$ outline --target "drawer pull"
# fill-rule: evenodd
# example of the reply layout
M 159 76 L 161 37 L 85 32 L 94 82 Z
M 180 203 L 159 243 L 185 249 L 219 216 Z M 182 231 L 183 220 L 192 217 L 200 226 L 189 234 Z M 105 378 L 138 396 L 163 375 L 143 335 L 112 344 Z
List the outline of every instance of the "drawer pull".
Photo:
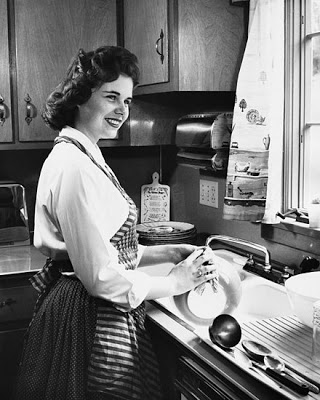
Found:
M 24 100 L 26 103 L 26 115 L 25 120 L 28 125 L 31 123 L 33 118 L 35 118 L 36 114 L 35 106 L 31 103 L 32 100 L 28 93 L 27 92 L 26 98 L 25 96 Z
M 0 125 L 3 126 L 7 117 L 6 105 L 4 103 L 4 99 L 2 95 L 0 93 Z
M 9 306 L 15 303 L 17 303 L 17 301 L 11 298 L 8 298 L 8 299 L 1 301 L 0 302 L 0 308 L 2 308 L 6 306 Z

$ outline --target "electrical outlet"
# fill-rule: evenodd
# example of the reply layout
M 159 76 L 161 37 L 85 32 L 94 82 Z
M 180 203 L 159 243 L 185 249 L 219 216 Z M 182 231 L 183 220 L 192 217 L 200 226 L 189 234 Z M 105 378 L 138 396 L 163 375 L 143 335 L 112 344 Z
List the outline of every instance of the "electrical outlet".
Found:
M 200 204 L 206 205 L 211 207 L 218 208 L 218 182 L 200 179 Z

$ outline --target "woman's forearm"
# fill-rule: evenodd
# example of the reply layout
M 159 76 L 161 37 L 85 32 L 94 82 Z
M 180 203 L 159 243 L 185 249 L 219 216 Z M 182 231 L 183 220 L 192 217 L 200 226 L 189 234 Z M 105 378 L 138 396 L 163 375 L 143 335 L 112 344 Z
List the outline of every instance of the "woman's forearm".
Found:
M 174 280 L 170 276 L 166 276 L 164 277 L 155 277 L 151 278 L 151 284 L 150 289 L 146 297 L 146 300 L 150 300 L 160 298 L 172 296 L 176 294 L 177 294 L 176 287 Z
M 183 260 L 197 248 L 196 246 L 185 244 L 180 245 L 171 244 L 166 245 L 146 246 L 141 258 L 139 265 L 139 267 L 163 263 L 171 263 L 176 264 Z

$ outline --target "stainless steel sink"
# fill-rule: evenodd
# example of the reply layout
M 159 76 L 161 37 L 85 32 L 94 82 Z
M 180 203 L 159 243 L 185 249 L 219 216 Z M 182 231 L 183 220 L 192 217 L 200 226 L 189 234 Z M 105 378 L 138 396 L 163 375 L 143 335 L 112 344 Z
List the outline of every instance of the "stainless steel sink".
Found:
M 270 318 L 287 315 L 292 315 L 292 311 L 284 286 L 273 282 L 243 270 L 243 266 L 245 265 L 247 258 L 239 255 L 228 250 L 223 249 L 213 250 L 216 255 L 231 264 L 239 274 L 241 280 L 242 294 L 240 302 L 238 306 L 232 314 L 240 322 Z M 172 297 L 155 300 L 172 313 L 196 329 L 202 329 L 204 325 L 209 326 L 212 321 L 203 322 L 202 320 L 197 323 L 193 318 L 191 321 L 187 314 L 177 308 L 176 300 Z M 211 303 L 205 303 L 203 307 L 212 307 Z M 167 269 L 164 274 L 168 273 Z
M 318 382 L 320 374 L 320 368 L 311 362 L 311 347 L 312 329 L 305 326 L 294 316 L 284 286 L 242 269 L 248 259 L 225 249 L 214 250 L 216 255 L 226 261 L 235 268 L 241 280 L 242 294 L 240 302 L 232 314 L 240 323 L 242 330 L 242 340 L 255 340 L 267 346 L 274 352 L 280 356 L 285 363 L 290 364 L 295 371 L 299 371 L 309 378 L 313 382 Z M 232 351 L 226 351 L 210 341 L 208 328 L 214 318 L 204 326 L 203 321 L 198 324 L 188 318 L 188 314 L 184 314 L 177 306 L 173 297 L 155 300 L 166 313 L 172 316 L 185 327 L 189 329 L 205 343 L 243 370 L 257 379 L 262 384 L 269 384 L 262 378 L 236 361 Z M 279 392 L 286 399 L 295 400 L 299 398 L 284 387 L 275 390 L 275 397 Z M 167 264 L 162 270 L 163 275 L 169 274 L 170 268 Z M 153 273 L 159 275 L 159 270 L 155 266 Z M 243 350 L 240 342 L 236 347 L 240 350 Z M 212 307 L 212 304 L 205 304 L 204 307 Z M 320 398 L 309 396 L 305 399 Z

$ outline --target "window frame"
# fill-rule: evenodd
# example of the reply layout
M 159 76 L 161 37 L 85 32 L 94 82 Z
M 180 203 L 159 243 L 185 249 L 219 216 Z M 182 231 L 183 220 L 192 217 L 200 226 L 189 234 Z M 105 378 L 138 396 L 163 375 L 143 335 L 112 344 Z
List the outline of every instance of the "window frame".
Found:
M 304 74 L 305 65 L 303 61 L 304 57 L 304 49 L 300 42 L 305 29 L 304 22 L 305 8 L 304 10 L 305 1 L 311 0 L 301 0 L 297 1 L 285 0 L 285 63 L 284 68 L 285 72 L 284 77 L 284 135 L 283 158 L 283 185 L 282 212 L 284 213 L 291 209 L 297 208 L 307 214 L 307 209 L 299 208 L 303 194 L 303 187 L 298 183 L 302 181 L 304 174 L 304 170 L 298 166 L 303 165 L 305 128 L 304 123 L 304 101 L 300 106 L 300 98 L 305 89 L 304 84 L 301 79 L 301 74 Z M 320 229 L 309 228 L 307 221 L 299 221 L 295 215 L 289 215 L 285 219 L 276 224 L 268 225 L 261 224 L 261 235 L 265 240 L 304 251 L 305 253 L 320 256 L 319 239 L 320 241 Z
M 283 196 L 283 211 L 293 208 L 297 208 L 300 203 L 302 193 L 302 189 L 299 185 L 303 171 L 298 167 L 302 164 L 300 148 L 303 142 L 301 133 L 303 125 L 302 116 L 304 112 L 300 112 L 300 99 L 303 92 L 303 88 L 301 84 L 302 52 L 301 41 L 301 15 L 302 1 L 296 2 L 285 0 L 285 74 L 284 91 L 285 95 L 284 110 L 284 163 Z
M 305 73 L 311 69 L 310 63 L 311 45 L 312 38 L 319 35 L 319 33 L 310 32 L 311 20 L 306 18 L 306 7 L 311 8 L 312 0 L 302 0 L 295 2 L 289 0 L 285 0 L 285 77 L 284 132 L 283 197 L 282 207 L 284 212 L 287 210 L 296 208 L 302 210 L 307 214 L 307 210 L 305 206 L 307 200 L 306 195 L 308 182 L 305 178 L 305 167 L 306 151 L 308 144 L 308 129 L 316 125 L 320 125 L 320 121 L 311 121 L 310 115 L 306 115 L 307 111 L 311 109 L 308 95 L 311 91 L 311 75 Z

